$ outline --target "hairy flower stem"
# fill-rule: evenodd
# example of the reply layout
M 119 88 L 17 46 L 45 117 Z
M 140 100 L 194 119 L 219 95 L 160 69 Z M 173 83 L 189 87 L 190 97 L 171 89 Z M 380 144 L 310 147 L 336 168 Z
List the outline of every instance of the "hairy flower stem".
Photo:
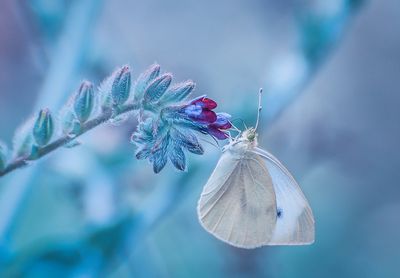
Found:
M 30 155 L 16 158 L 8 163 L 4 170 L 0 171 L 0 177 L 1 177 L 15 170 L 26 166 L 29 161 L 34 161 L 50 153 L 74 140 L 83 134 L 98 126 L 123 114 L 134 111 L 139 109 L 140 105 L 138 102 L 135 102 L 126 104 L 119 108 L 117 113 L 114 113 L 110 110 L 106 110 L 96 117 L 82 124 L 80 129 L 77 133 L 64 135 L 53 141 L 49 144 L 42 147 L 38 147 L 34 155 Z

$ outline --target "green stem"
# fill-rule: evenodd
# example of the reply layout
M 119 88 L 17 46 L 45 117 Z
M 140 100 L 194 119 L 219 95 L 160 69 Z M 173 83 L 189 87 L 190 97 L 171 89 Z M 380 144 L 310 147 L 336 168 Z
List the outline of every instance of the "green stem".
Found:
M 125 105 L 120 108 L 117 113 L 112 113 L 111 110 L 106 110 L 98 116 L 82 124 L 79 132 L 72 135 L 71 134 L 67 134 L 60 137 L 49 144 L 42 147 L 38 147 L 34 155 L 30 155 L 16 158 L 8 164 L 4 170 L 0 171 L 0 177 L 1 177 L 15 170 L 26 166 L 28 161 L 32 161 L 37 160 L 42 157 L 69 143 L 90 130 L 98 126 L 123 114 L 134 111 L 139 109 L 140 106 L 138 102 L 133 102 Z

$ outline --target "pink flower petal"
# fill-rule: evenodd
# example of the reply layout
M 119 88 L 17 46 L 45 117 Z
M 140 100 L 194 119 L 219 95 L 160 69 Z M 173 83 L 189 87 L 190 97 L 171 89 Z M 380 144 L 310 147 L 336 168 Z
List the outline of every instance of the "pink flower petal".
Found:
M 200 123 L 212 123 L 216 121 L 217 117 L 215 113 L 215 112 L 205 109 L 199 114 L 189 114 L 188 116 L 193 120 Z
M 213 100 L 204 96 L 202 96 L 197 98 L 193 100 L 192 100 L 190 104 L 198 105 L 199 106 L 205 109 L 207 109 L 211 110 L 217 107 L 217 103 Z
M 218 139 L 219 140 L 223 140 L 228 138 L 229 136 L 228 134 L 222 131 L 215 127 L 211 126 L 209 126 L 208 130 L 209 134 Z
M 217 120 L 213 123 L 211 125 L 219 129 L 228 129 L 232 127 L 232 125 L 229 121 L 229 120 L 231 116 L 229 114 L 225 113 L 217 113 Z
M 184 108 L 184 113 L 190 116 L 194 116 L 199 115 L 202 113 L 203 109 L 200 107 L 196 105 L 189 105 Z
M 231 128 L 232 126 L 233 125 L 229 122 L 226 123 L 222 125 L 216 124 L 215 123 L 211 124 L 213 126 L 219 129 L 226 130 Z

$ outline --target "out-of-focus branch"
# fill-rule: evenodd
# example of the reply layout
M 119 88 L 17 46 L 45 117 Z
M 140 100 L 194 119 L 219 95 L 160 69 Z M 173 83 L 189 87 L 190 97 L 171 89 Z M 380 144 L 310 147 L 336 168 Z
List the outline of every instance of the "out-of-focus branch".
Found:
M 76 1 L 72 4 L 64 25 L 65 26 L 57 44 L 40 93 L 34 108 L 35 111 L 44 106 L 52 108 L 58 107 L 65 99 L 70 91 L 70 86 L 78 73 L 91 37 L 92 28 L 97 18 L 98 13 L 102 4 L 102 0 L 85 0 L 81 1 Z M 33 178 L 38 169 L 38 165 L 34 165 L 7 182 L 7 186 L 4 188 L 0 197 L 0 246 L 7 246 L 9 236 L 14 224 L 17 220 L 19 211 L 21 211 L 26 196 L 29 194 Z
M 0 177 L 1 177 L 17 169 L 24 167 L 28 162 L 36 160 L 40 158 L 73 141 L 83 134 L 96 127 L 110 120 L 117 118 L 122 115 L 129 112 L 136 110 L 140 107 L 139 103 L 132 103 L 123 106 L 118 112 L 113 114 L 111 110 L 106 110 L 101 114 L 95 118 L 83 124 L 79 131 L 73 136 L 69 135 L 64 135 L 47 145 L 40 147 L 36 150 L 34 155 L 30 155 L 16 158 L 13 162 L 12 160 L 3 171 L 0 171 Z

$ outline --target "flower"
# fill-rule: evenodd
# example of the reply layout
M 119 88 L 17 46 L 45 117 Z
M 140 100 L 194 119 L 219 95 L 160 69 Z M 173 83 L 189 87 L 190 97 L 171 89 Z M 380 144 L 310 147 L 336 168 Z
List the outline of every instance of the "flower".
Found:
M 153 165 L 153 171 L 158 174 L 165 166 L 169 160 L 179 170 L 186 171 L 186 160 L 185 151 L 200 155 L 204 153 L 204 151 L 198 140 L 194 131 L 204 134 L 208 134 L 219 140 L 224 140 L 230 135 L 225 131 L 233 126 L 229 123 L 230 115 L 226 113 L 217 113 L 212 110 L 217 107 L 217 103 L 213 100 L 205 96 L 201 96 L 181 105 L 165 107 L 161 110 L 160 119 L 149 118 L 144 122 L 140 123 L 136 131 L 132 136 L 131 140 L 137 147 L 136 157 L 139 159 L 148 159 Z
M 232 125 L 229 120 L 231 117 L 229 114 L 225 113 L 218 113 L 216 114 L 217 118 L 216 121 L 210 124 L 208 124 L 207 129 L 208 133 L 213 136 L 219 140 L 223 140 L 227 138 L 228 138 L 229 134 L 223 130 L 231 129 Z
M 229 120 L 231 116 L 226 113 L 216 113 L 212 110 L 217 107 L 217 103 L 213 100 L 204 96 L 200 96 L 200 97 L 193 99 L 189 104 L 185 105 L 181 108 L 184 115 L 190 119 L 194 122 L 198 124 L 203 125 L 204 129 L 203 130 L 207 133 L 219 140 L 223 140 L 228 138 L 228 133 L 224 132 L 224 130 L 230 129 L 232 126 Z
M 153 166 L 153 171 L 158 174 L 165 166 L 169 160 L 178 170 L 185 171 L 187 166 L 186 157 L 186 152 L 189 152 L 200 155 L 204 153 L 203 147 L 200 144 L 194 131 L 207 135 L 211 135 L 214 139 L 222 140 L 226 139 L 230 135 L 225 131 L 233 126 L 229 123 L 230 115 L 225 113 L 217 113 L 213 110 L 218 106 L 216 102 L 204 95 L 190 100 L 186 100 L 195 87 L 195 83 L 190 80 L 170 86 L 172 81 L 172 75 L 168 73 L 160 75 L 160 67 L 154 64 L 147 72 L 139 77 L 135 84 L 135 95 L 134 99 L 140 103 L 139 124 L 136 131 L 132 134 L 131 142 L 137 146 L 136 155 L 137 159 L 147 159 Z
M 224 131 L 232 127 L 231 123 L 229 121 L 231 116 L 226 113 L 216 113 L 212 110 L 217 107 L 217 103 L 213 100 L 204 96 L 200 96 L 183 105 L 168 108 L 164 109 L 164 118 L 176 124 L 184 126 L 195 130 L 204 134 L 209 134 L 220 141 L 228 138 L 228 134 Z
M 195 122 L 202 123 L 206 124 L 215 122 L 217 119 L 217 114 L 213 111 L 211 111 L 217 107 L 217 103 L 213 100 L 205 96 L 201 96 L 194 99 L 190 102 L 182 107 L 180 112 Z

